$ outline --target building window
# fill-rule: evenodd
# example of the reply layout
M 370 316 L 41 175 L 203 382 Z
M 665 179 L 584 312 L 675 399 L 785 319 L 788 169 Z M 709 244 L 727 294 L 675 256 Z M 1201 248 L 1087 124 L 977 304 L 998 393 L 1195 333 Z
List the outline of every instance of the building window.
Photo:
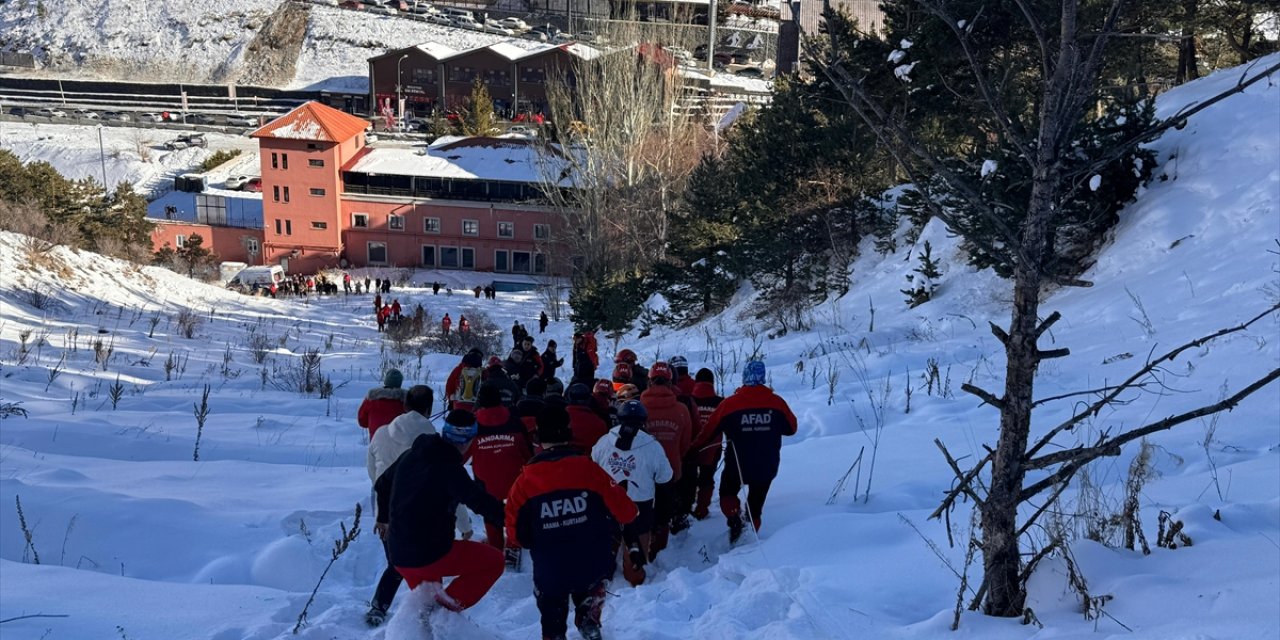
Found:
M 184 248 L 186 243 L 186 235 L 177 235 L 175 239 L 175 243 L 177 248 Z
M 465 247 L 461 249 L 461 268 L 466 269 L 475 269 L 475 253 L 473 248 L 467 248 Z
M 462 220 L 462 234 L 469 236 L 479 236 L 479 225 L 477 220 Z
M 276 235 L 282 235 L 282 223 L 281 219 L 275 219 L 275 231 Z
M 288 169 L 288 157 L 286 153 L 281 153 L 281 167 L 284 171 Z
M 428 217 L 424 219 L 424 233 L 433 234 L 439 234 L 441 230 L 441 222 L 439 218 Z
M 325 195 L 325 190 L 322 188 L 310 188 L 309 191 L 311 196 L 321 196 L 321 197 Z
M 550 240 L 550 225 L 546 224 L 534 224 L 534 238 L 537 240 Z
M 378 264 L 385 264 L 387 261 L 387 253 L 386 244 L 381 242 L 367 242 L 367 252 L 368 258 L 366 262 Z
M 352 226 L 358 228 L 368 228 L 368 214 L 364 213 L 352 213 Z
M 290 200 L 290 186 L 283 186 L 283 201 L 287 204 Z
M 327 222 L 313 221 L 311 224 L 311 228 L 317 230 L 323 230 L 327 229 Z
M 491 86 L 506 86 L 510 84 L 510 73 L 505 70 L 487 70 L 484 72 L 485 84 Z
M 405 217 L 401 215 L 395 215 L 393 214 L 388 216 L 388 227 L 392 230 L 404 230 Z
M 470 67 L 456 66 L 450 66 L 449 72 L 450 74 L 450 81 L 457 82 L 470 82 L 474 80 L 476 76 L 476 72 L 474 68 Z
M 285 224 L 285 235 L 292 236 L 292 225 L 291 220 L 286 219 L 284 222 Z
M 245 238 L 245 243 L 244 243 L 247 253 L 252 255 L 256 255 L 260 251 L 258 240 L 255 238 Z
M 534 272 L 538 274 L 543 274 L 547 273 L 547 268 L 545 256 L 543 254 L 539 253 L 534 255 Z
M 273 199 L 274 202 L 280 202 L 280 188 L 278 185 L 272 187 Z
M 439 266 L 443 268 L 457 268 L 459 263 L 458 247 L 439 247 Z
M 497 223 L 497 234 L 499 238 L 514 238 L 514 224 L 511 222 L 505 222 L 501 221 Z
M 512 251 L 512 271 L 518 273 L 529 273 L 531 270 L 531 253 L 522 251 Z
M 504 250 L 499 250 L 495 252 L 494 270 L 498 272 L 505 272 L 509 270 L 509 252 Z
M 546 73 L 545 68 L 527 67 L 521 67 L 520 72 L 520 82 L 532 84 L 544 84 L 546 80 Z
M 436 250 L 435 246 L 429 245 L 422 245 L 422 267 L 436 267 Z
M 271 155 L 271 169 L 279 169 L 278 158 L 278 154 L 274 152 Z
M 411 70 L 411 80 L 415 83 L 423 84 L 424 83 L 435 83 L 435 70 L 427 68 L 415 68 Z
M 324 159 L 309 159 L 308 162 L 309 166 L 314 167 L 324 167 Z

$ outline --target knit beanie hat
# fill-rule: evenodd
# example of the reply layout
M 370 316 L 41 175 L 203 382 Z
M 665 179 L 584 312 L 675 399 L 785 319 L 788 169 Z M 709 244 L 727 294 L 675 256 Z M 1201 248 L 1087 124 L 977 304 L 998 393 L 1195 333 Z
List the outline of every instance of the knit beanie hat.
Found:
M 571 441 L 573 434 L 569 427 L 570 417 L 564 406 L 554 405 L 548 405 L 536 416 L 536 431 L 539 441 L 544 445 L 567 443 Z
M 485 384 L 481 385 L 477 393 L 476 403 L 479 408 L 488 408 L 497 407 L 502 404 L 502 396 L 500 391 L 496 386 Z
M 398 369 L 392 368 L 385 373 L 383 381 L 383 386 L 386 388 L 400 388 L 403 382 L 403 374 Z
M 471 412 L 459 409 L 455 409 L 448 414 L 442 427 L 441 434 L 446 440 L 458 445 L 466 444 L 475 437 L 477 430 L 475 418 Z

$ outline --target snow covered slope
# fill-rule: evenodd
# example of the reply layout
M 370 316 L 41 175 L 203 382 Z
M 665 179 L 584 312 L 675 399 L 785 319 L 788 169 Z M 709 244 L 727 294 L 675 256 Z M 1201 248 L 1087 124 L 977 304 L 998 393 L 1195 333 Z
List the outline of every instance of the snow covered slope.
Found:
M 382 345 L 369 319 L 369 297 L 298 301 L 250 300 L 157 271 L 67 251 L 29 263 L 19 238 L 0 233 L 0 403 L 20 402 L 29 415 L 1 420 L 0 424 L 0 619 L 40 613 L 70 616 L 7 621 L 4 638 L 421 639 L 406 592 L 389 626 L 369 631 L 361 619 L 384 559 L 370 526 L 362 433 L 353 420 L 358 401 L 386 367 L 398 363 L 408 382 L 440 386 L 456 355 L 398 356 Z M 952 476 L 931 441 L 941 438 L 956 455 L 974 455 L 995 438 L 995 413 L 957 390 L 963 380 L 998 390 L 1003 357 L 985 324 L 1007 322 L 1008 283 L 965 267 L 945 229 L 931 225 L 923 235 L 946 262 L 938 298 L 908 311 L 899 292 L 913 261 L 867 251 L 853 266 L 853 292 L 813 311 L 814 330 L 773 339 L 736 309 L 698 328 L 622 340 L 647 362 L 682 352 L 697 367 L 723 371 L 722 386 L 734 387 L 744 355 L 758 344 L 766 355 L 771 381 L 800 417 L 800 433 L 786 442 L 759 536 L 730 549 L 718 514 L 675 536 L 643 587 L 614 584 L 604 614 L 606 638 L 983 638 L 1277 638 L 1280 613 L 1280 388 L 1270 386 L 1215 421 L 1189 424 L 1151 438 L 1155 471 L 1139 501 L 1146 535 L 1153 539 L 1161 510 L 1184 522 L 1194 545 L 1145 555 L 1081 541 L 1072 550 L 1093 594 L 1112 596 L 1100 621 L 1085 621 L 1057 560 L 1041 565 L 1029 601 L 1044 628 L 966 614 L 957 633 L 948 632 L 958 582 L 920 536 L 958 569 L 965 550 L 948 547 L 942 524 L 926 520 Z M 1064 314 L 1049 340 L 1073 354 L 1046 364 L 1038 384 L 1042 396 L 1101 386 L 1127 375 L 1147 356 L 1253 316 L 1280 298 L 1280 87 L 1260 83 L 1156 141 L 1161 176 L 1124 213 L 1114 238 L 1088 276 L 1097 286 L 1054 292 L 1044 307 Z M 1233 390 L 1280 363 L 1280 326 L 1273 315 L 1246 333 L 1187 352 L 1171 366 L 1164 393 L 1139 395 L 1083 428 L 1080 437 L 1144 422 L 1216 399 L 1224 383 Z M 436 638 L 534 638 L 539 631 L 528 570 L 507 574 L 466 617 L 436 614 Z M 535 295 L 500 294 L 496 302 L 401 288 L 393 294 L 406 306 L 422 303 L 433 317 L 485 311 L 501 326 L 534 319 L 543 306 Z M 315 348 L 338 389 L 329 401 L 277 388 L 305 350 Z M 363 533 L 327 574 L 300 635 L 289 633 L 356 502 L 366 503 Z M 1235 80 L 1239 71 L 1215 75 L 1161 96 L 1159 109 L 1166 114 Z M 1094 467 L 1093 479 L 1116 505 L 1134 447 Z M 195 463 L 196 422 L 191 410 L 208 384 L 211 410 Z M 173 319 L 187 305 L 203 319 L 194 339 L 182 338 Z M 265 363 L 256 363 L 246 346 L 249 328 L 270 338 Z M 861 450 L 868 461 L 877 437 L 876 464 L 840 482 Z M 558 321 L 536 339 L 569 343 L 570 324 Z M 1040 431 L 1073 408 L 1050 403 L 1037 418 Z M 944 387 L 929 394 L 920 376 L 935 361 Z M 55 304 L 32 307 L 33 286 L 55 294 Z M 95 360 L 95 341 L 113 350 L 105 371 Z M 32 543 L 28 544 L 13 510 L 19 498 Z M 952 520 L 962 530 L 969 519 L 962 508 Z

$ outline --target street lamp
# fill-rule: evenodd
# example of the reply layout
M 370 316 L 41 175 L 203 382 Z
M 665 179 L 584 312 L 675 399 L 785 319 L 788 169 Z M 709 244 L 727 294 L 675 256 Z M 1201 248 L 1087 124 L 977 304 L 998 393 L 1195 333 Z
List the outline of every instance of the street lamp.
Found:
M 401 64 L 408 56 L 408 54 L 403 54 L 397 61 L 397 86 L 396 84 L 397 97 L 398 122 L 403 121 L 404 115 L 404 101 L 402 93 L 402 79 Z

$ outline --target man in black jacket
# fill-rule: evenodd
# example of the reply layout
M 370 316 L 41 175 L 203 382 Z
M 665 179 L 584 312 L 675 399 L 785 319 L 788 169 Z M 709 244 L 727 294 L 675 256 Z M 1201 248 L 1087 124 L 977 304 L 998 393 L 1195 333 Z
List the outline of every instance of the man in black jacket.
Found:
M 460 611 L 472 606 L 482 598 L 503 573 L 504 561 L 502 552 L 485 543 L 454 539 L 454 515 L 460 502 L 491 524 L 502 527 L 504 517 L 503 504 L 488 494 L 482 485 L 471 478 L 463 466 L 463 456 L 477 432 L 474 415 L 464 410 L 454 410 L 448 415 L 440 434 L 420 435 L 413 444 L 378 480 L 379 485 L 390 483 L 390 490 L 378 485 L 379 507 L 375 531 L 386 540 L 389 559 L 413 590 L 423 583 L 441 583 L 446 576 L 457 576 L 447 588 L 435 596 L 439 604 L 453 611 Z

